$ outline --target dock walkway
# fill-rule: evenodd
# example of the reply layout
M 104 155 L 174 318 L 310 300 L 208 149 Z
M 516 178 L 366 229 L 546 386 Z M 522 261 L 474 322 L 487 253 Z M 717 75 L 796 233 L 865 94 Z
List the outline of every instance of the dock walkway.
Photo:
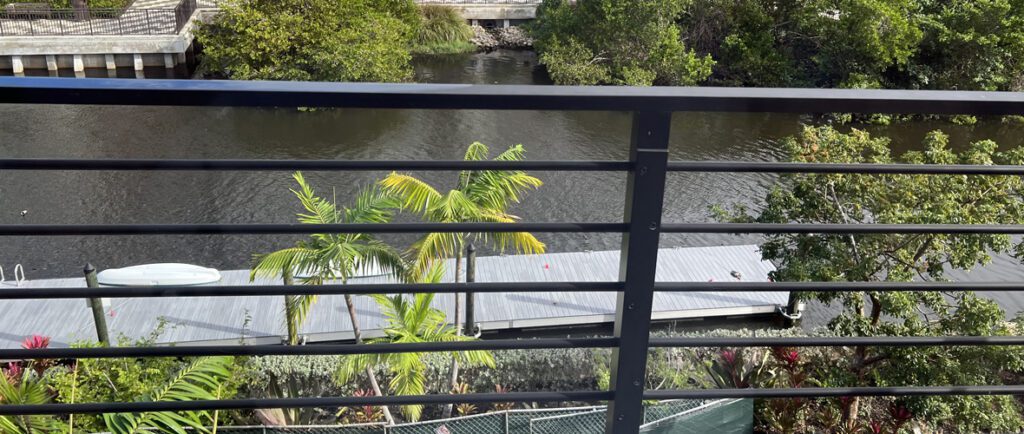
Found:
M 160 336 L 159 343 L 221 344 L 235 342 L 243 338 L 252 343 L 278 343 L 284 333 L 282 296 L 251 297 L 163 298 L 112 299 L 107 319 L 112 336 L 123 335 L 133 339 L 147 336 L 164 320 L 167 330 Z M 615 293 L 555 293 L 502 293 L 477 295 L 477 321 L 485 331 L 543 327 L 582 326 L 613 322 L 615 307 Z M 477 282 L 497 282 L 618 281 L 619 251 L 601 251 L 484 257 L 477 258 Z M 16 348 L 25 337 L 35 334 L 51 336 L 53 346 L 69 346 L 72 342 L 96 339 L 90 310 L 84 299 L 67 300 L 0 300 L 0 348 Z M 663 249 L 659 252 L 658 281 L 695 282 L 735 280 L 734 271 L 745 281 L 765 281 L 774 267 L 761 259 L 755 245 Z M 728 293 L 695 292 L 691 293 L 659 293 L 655 296 L 653 316 L 655 320 L 726 317 L 769 314 L 787 303 L 788 293 Z M 351 326 L 342 296 L 321 296 L 302 330 L 309 342 L 347 340 L 352 338 Z M 356 307 L 366 336 L 379 336 L 385 320 L 370 297 L 356 296 Z M 31 280 L 22 283 L 28 287 L 82 287 L 84 278 Z M 222 271 L 222 285 L 249 285 L 247 270 Z M 435 306 L 452 315 L 452 296 L 446 294 L 436 297 Z M 354 278 L 351 283 L 384 283 L 391 281 L 385 277 Z M 454 276 L 450 270 L 446 282 Z

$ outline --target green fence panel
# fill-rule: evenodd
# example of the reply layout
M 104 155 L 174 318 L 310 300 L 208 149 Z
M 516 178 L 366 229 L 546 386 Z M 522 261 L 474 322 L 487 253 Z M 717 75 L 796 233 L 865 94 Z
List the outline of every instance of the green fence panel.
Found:
M 699 434 L 712 432 L 716 434 L 748 434 L 753 433 L 753 399 L 740 399 L 731 401 L 716 402 L 660 420 L 650 422 L 641 428 L 641 432 L 647 434 Z
M 420 423 L 398 425 L 388 428 L 388 434 L 434 434 L 446 432 L 452 434 L 479 434 L 488 433 L 501 434 L 505 432 L 506 421 L 504 412 L 476 415 L 439 421 L 432 421 Z M 442 425 L 446 429 L 441 429 Z

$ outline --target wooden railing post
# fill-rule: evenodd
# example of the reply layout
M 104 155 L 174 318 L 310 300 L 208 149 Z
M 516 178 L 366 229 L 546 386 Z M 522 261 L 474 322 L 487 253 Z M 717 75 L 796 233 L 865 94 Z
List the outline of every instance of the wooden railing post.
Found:
M 93 297 L 89 297 L 88 303 L 93 315 L 95 327 L 96 327 L 98 341 L 105 346 L 110 346 L 109 334 L 105 317 L 104 309 L 101 298 Z M 87 287 L 92 288 L 98 288 L 99 286 L 96 271 L 92 264 L 87 264 L 84 269 L 85 276 Z

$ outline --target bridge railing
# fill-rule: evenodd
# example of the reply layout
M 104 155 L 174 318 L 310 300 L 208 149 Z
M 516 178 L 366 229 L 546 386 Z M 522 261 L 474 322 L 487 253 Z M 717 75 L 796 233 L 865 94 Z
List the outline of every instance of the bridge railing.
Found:
M 197 0 L 181 0 L 174 8 L 90 8 L 86 9 L 54 8 L 36 6 L 30 7 L 11 7 L 17 4 L 0 9 L 0 36 L 63 36 L 174 35 L 179 33 L 189 21 L 198 7 Z
M 608 390 L 367 397 L 338 396 L 167 402 L 129 402 L 28 405 L 0 405 L 0 415 L 52 414 L 462 403 L 589 401 L 609 403 L 605 430 L 610 433 L 638 433 L 644 400 L 855 396 L 1024 395 L 1024 385 L 981 385 L 684 390 L 644 390 L 648 351 L 657 347 L 885 346 L 1024 345 L 1024 337 L 955 336 L 923 337 L 740 338 L 650 338 L 652 302 L 654 292 L 755 291 L 911 291 L 956 289 L 957 283 L 713 282 L 656 282 L 655 277 L 660 235 L 666 233 L 822 233 L 845 234 L 884 233 L 985 233 L 1024 234 L 1024 225 L 906 224 L 902 225 L 690 223 L 661 221 L 664 197 L 669 172 L 703 172 L 1024 175 L 1022 166 L 826 164 L 761 162 L 670 161 L 668 153 L 672 112 L 900 113 L 998 115 L 1024 114 L 1024 93 L 784 89 L 585 87 L 303 83 L 295 82 L 149 81 L 92 79 L 0 78 L 0 104 L 84 104 L 153 106 L 328 107 L 403 109 L 618 111 L 632 112 L 628 159 L 620 161 L 352 161 L 326 160 L 0 159 L 0 170 L 85 171 L 222 171 L 519 170 L 621 172 L 628 174 L 623 221 L 609 222 L 326 224 L 0 224 L 1 237 L 141 235 L 480 232 L 622 233 L 623 239 L 618 282 L 406 284 L 375 285 L 57 288 L 5 288 L 0 299 L 119 297 L 227 297 L 245 295 L 579 291 L 617 293 L 614 334 L 610 337 L 371 345 L 254 346 L 250 345 L 0 350 L 1 359 L 206 356 L 211 355 L 301 355 L 563 348 L 613 348 L 611 380 Z M 985 290 L 1024 291 L 1024 281 L 970 285 Z

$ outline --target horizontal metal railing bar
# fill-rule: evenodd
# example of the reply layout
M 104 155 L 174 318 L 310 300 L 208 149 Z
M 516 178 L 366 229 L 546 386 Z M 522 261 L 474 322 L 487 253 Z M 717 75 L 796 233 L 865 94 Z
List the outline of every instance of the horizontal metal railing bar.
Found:
M 485 293 L 546 292 L 614 292 L 623 290 L 625 283 L 617 281 L 598 282 L 488 282 L 424 284 L 420 283 L 370 284 L 281 285 L 177 286 L 132 286 L 116 287 L 106 286 L 94 288 L 80 287 L 7 287 L 0 291 L 0 299 L 71 299 L 96 297 L 107 298 L 212 297 L 307 295 L 345 295 L 436 293 L 460 293 L 464 292 Z
M 92 224 L 73 225 L 51 224 L 8 224 L 0 225 L 0 236 L 22 236 L 117 235 L 206 235 L 229 234 L 300 234 L 323 233 L 461 233 L 487 232 L 492 233 L 527 232 L 572 233 L 622 233 L 627 227 L 622 223 L 389 223 L 387 224 Z
M 785 223 L 778 224 L 764 223 L 668 223 L 661 226 L 662 233 L 749 233 L 772 234 L 1024 234 L 1024 225 L 960 224 L 819 224 Z
M 488 293 L 535 292 L 615 292 L 623 290 L 624 283 L 620 281 L 603 281 L 599 282 L 490 282 L 423 284 L 412 283 L 376 284 L 275 285 L 176 286 L 74 287 L 9 287 L 0 292 L 0 299 L 58 299 L 98 297 L 109 298 L 211 297 L 302 295 L 353 295 L 413 293 L 458 293 L 465 292 Z M 660 292 L 805 292 L 916 291 L 947 291 L 964 290 L 987 291 L 1024 291 L 1024 282 L 660 282 L 655 284 L 654 290 Z
M 668 163 L 668 170 L 676 172 L 715 172 L 738 173 L 825 173 L 848 174 L 921 174 L 944 175 L 1024 175 L 1024 166 L 1016 165 L 955 165 L 919 164 L 881 164 L 770 162 L 722 161 L 676 161 Z
M 653 290 L 663 292 L 788 292 L 792 291 L 803 292 L 857 292 L 866 291 L 889 292 L 912 291 L 951 291 L 964 290 L 987 291 L 1024 291 L 1024 282 L 758 282 L 725 281 L 721 282 L 657 282 Z
M 261 356 L 278 355 L 282 356 L 313 355 L 391 354 L 395 353 L 465 351 L 484 350 L 522 350 L 578 348 L 610 348 L 618 345 L 617 338 L 545 338 L 541 339 L 509 339 L 427 343 L 356 344 L 275 345 L 181 346 L 127 347 L 19 349 L 0 349 L 0 359 L 67 359 L 141 357 L 185 357 L 208 356 Z
M 999 386 L 924 386 L 902 387 L 865 387 L 801 388 L 757 389 L 711 389 L 677 390 L 652 390 L 644 393 L 644 399 L 657 400 L 680 399 L 713 399 L 736 398 L 806 398 L 829 397 L 876 396 L 945 396 L 952 395 L 957 396 L 980 395 L 1024 395 L 1024 385 L 1003 385 Z
M 875 346 L 903 347 L 916 346 L 989 346 L 1024 345 L 1024 336 L 915 336 L 911 337 L 893 336 L 878 336 L 874 337 L 740 337 L 736 338 L 722 337 L 711 337 L 689 338 L 685 337 L 651 338 L 649 347 L 674 347 L 683 348 L 706 347 L 820 347 Z
M 390 396 L 290 398 L 256 399 L 203 400 L 189 401 L 88 403 L 67 404 L 0 405 L 0 415 L 48 415 L 170 411 L 281 408 L 313 408 L 374 405 L 395 405 L 469 403 L 524 402 L 560 402 L 583 401 L 588 402 L 607 401 L 613 398 L 613 392 L 601 391 L 576 391 L 572 392 L 529 392 Z
M 597 282 L 489 282 L 422 284 L 415 283 L 371 284 L 279 285 L 174 286 L 74 287 L 9 287 L 0 292 L 0 299 L 71 299 L 97 297 L 108 298 L 215 297 L 305 295 L 351 295 L 473 292 L 478 293 L 553 292 L 616 292 L 624 290 L 624 281 L 601 281 Z M 848 292 L 875 291 L 884 292 L 903 291 L 952 291 L 963 290 L 1024 292 L 1024 282 L 732 282 L 658 282 L 653 289 L 658 292 Z
M 0 103 L 83 104 L 191 106 L 310 107 L 328 107 L 426 109 L 550 110 L 754 112 L 828 113 L 837 112 L 999 115 L 1024 114 L 1024 94 L 1012 92 L 934 91 L 844 89 L 784 89 L 762 88 L 566 86 L 350 83 L 196 80 L 158 80 L 136 81 L 109 79 L 77 80 L 37 77 L 4 78 L 0 79 Z
M 78 170 L 85 171 L 102 170 L 135 171 L 289 171 L 299 170 L 320 171 L 375 171 L 410 170 L 433 171 L 485 170 L 590 171 L 627 171 L 632 169 L 632 163 L 625 161 L 523 161 L 519 162 L 501 161 L 395 161 L 275 160 L 214 159 L 72 159 L 17 158 L 13 159 L 0 159 L 0 170 Z
M 550 233 L 622 233 L 629 227 L 624 223 L 390 223 L 386 224 L 94 224 L 65 225 L 61 224 L 0 224 L 0 236 L 133 235 L 205 235 L 228 234 L 299 234 L 322 233 L 475 233 L 543 232 Z M 752 223 L 672 223 L 662 225 L 661 231 L 665 233 L 751 233 L 774 234 L 792 233 L 809 234 L 821 233 L 826 234 L 1024 234 L 1024 225 L 894 224 L 774 224 Z
M 597 171 L 627 171 L 632 169 L 632 163 L 625 161 L 594 160 L 534 161 L 511 162 L 507 161 L 471 161 L 453 160 L 449 161 L 369 160 L 279 160 L 257 159 L 62 159 L 40 158 L 0 158 L 0 170 L 62 170 L 181 171 L 286 171 L 299 170 L 332 171 L 416 170 L 431 171 L 486 170 Z M 1024 175 L 1024 165 L 945 165 L 923 164 L 861 164 L 719 161 L 678 161 L 669 163 L 668 170 L 679 172 L 775 173 L 904 174 L 961 175 Z

